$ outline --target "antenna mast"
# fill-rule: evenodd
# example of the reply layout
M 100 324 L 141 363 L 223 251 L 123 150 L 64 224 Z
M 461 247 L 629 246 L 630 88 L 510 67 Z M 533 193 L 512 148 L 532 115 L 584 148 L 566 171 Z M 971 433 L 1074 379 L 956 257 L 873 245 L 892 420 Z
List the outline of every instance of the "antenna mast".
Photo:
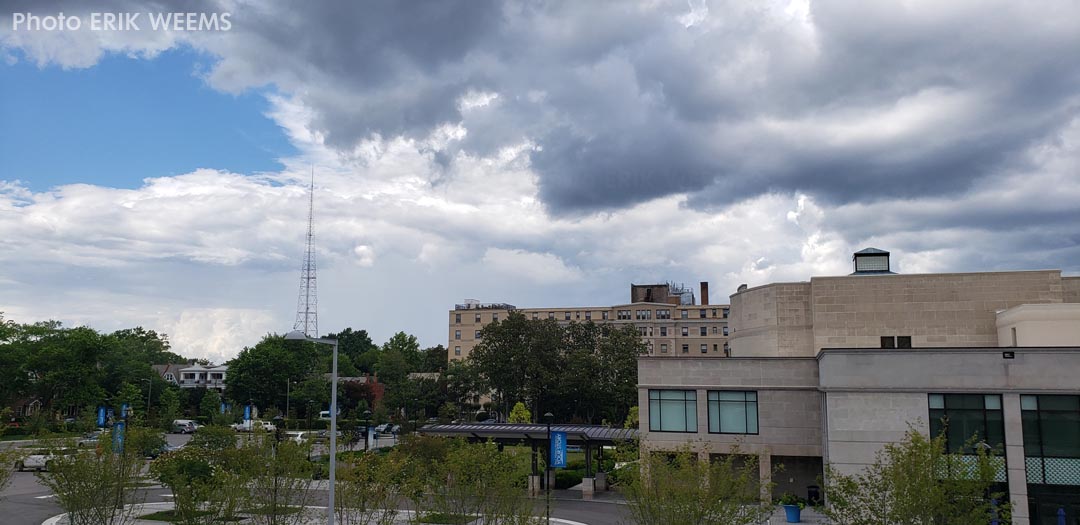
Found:
M 314 172 L 312 167 L 309 195 L 309 214 L 305 256 L 301 271 L 300 286 L 297 305 L 297 312 L 294 330 L 300 330 L 308 337 L 318 337 L 317 298 L 316 265 L 313 239 L 314 215 Z

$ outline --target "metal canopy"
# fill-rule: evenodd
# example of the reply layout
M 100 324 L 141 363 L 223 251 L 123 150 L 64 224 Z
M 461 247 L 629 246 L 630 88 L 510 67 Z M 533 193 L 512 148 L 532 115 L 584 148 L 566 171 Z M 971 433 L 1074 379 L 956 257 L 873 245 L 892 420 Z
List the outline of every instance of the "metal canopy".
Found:
M 475 440 L 492 440 L 504 442 L 512 442 L 538 440 L 546 440 L 548 427 L 544 424 L 495 424 L 446 424 L 426 425 L 418 429 L 419 433 L 432 436 L 455 437 L 463 437 Z M 566 432 L 568 443 L 586 444 L 606 444 L 636 439 L 638 433 L 636 429 L 615 428 L 596 425 L 551 425 L 551 432 Z

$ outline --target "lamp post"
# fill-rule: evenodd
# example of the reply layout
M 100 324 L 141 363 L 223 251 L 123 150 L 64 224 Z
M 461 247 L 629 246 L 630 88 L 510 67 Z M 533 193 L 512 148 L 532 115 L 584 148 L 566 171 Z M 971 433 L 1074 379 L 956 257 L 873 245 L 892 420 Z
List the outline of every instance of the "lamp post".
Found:
M 146 414 L 147 424 L 149 424 L 150 409 L 151 403 L 152 382 L 152 378 L 150 379 L 144 379 L 140 380 L 148 383 L 148 394 L 147 401 Z
M 329 481 L 328 498 L 328 506 L 327 521 L 328 525 L 334 525 L 335 509 L 336 465 L 337 421 L 337 408 L 336 404 L 337 396 L 338 361 L 338 343 L 336 339 L 320 338 L 312 338 L 298 330 L 294 330 L 285 335 L 285 340 L 300 340 L 333 346 L 332 363 L 331 394 L 330 416 L 331 420 L 330 441 Z
M 545 478 L 544 482 L 545 488 L 545 509 L 546 523 L 550 524 L 550 506 L 551 484 L 551 466 L 552 454 L 551 431 L 552 422 L 554 415 L 550 412 L 543 414 L 547 424 L 547 456 L 545 463 Z

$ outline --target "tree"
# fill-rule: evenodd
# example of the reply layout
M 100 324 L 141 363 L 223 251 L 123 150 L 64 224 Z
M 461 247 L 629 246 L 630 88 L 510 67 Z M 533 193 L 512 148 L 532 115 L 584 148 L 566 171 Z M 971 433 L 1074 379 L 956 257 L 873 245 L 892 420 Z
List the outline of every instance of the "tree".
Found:
M 976 454 L 947 453 L 944 434 L 931 439 L 910 428 L 903 441 L 886 445 L 877 455 L 875 462 L 860 473 L 845 474 L 828 467 L 825 491 L 828 505 L 822 512 L 836 525 L 874 525 L 884 523 L 971 525 L 986 525 L 994 515 L 1002 523 L 1010 522 L 1010 511 L 1005 494 L 992 492 L 999 472 L 1004 469 L 1004 461 L 982 447 L 974 447 Z
M 422 351 L 421 367 L 416 371 L 423 372 L 442 372 L 446 370 L 448 363 L 447 349 L 441 345 L 427 348 Z
M 557 323 L 550 319 L 530 321 L 518 312 L 511 312 L 506 320 L 486 325 L 481 332 L 482 340 L 473 350 L 470 356 L 487 386 L 492 390 L 497 403 L 503 413 L 509 413 L 511 399 L 522 399 L 534 414 L 543 413 L 555 388 L 557 375 L 565 366 L 560 351 L 562 331 Z
M 161 407 L 158 413 L 158 418 L 162 427 L 166 430 L 171 429 L 172 421 L 179 416 L 180 402 L 176 387 L 170 386 L 165 389 L 160 395 L 159 399 Z
M 406 367 L 409 372 L 420 371 L 422 364 L 422 357 L 420 351 L 419 344 L 416 337 L 402 332 L 397 332 L 381 347 L 384 354 L 388 352 L 395 351 L 399 352 L 406 362 Z
M 631 429 L 637 429 L 639 426 L 639 406 L 634 406 L 629 409 L 628 414 L 624 423 L 624 428 Z
M 108 434 L 101 439 L 101 451 L 76 454 L 58 454 L 50 462 L 48 472 L 38 473 L 39 480 L 55 494 L 59 505 L 68 515 L 68 522 L 74 525 L 125 525 L 134 522 L 135 518 L 131 504 L 135 503 L 137 482 L 143 465 L 141 451 L 136 447 L 125 446 L 123 451 L 113 451 L 112 438 Z M 136 437 L 141 429 L 134 427 L 128 429 L 128 438 Z
M 229 362 L 229 371 L 225 380 L 227 388 L 226 395 L 235 402 L 245 404 L 250 400 L 260 407 L 275 406 L 284 411 L 286 403 L 286 385 L 288 381 L 296 381 L 311 375 L 330 372 L 329 366 L 324 366 L 323 357 L 328 356 L 331 351 L 327 345 L 319 345 L 303 341 L 286 341 L 282 335 L 269 334 L 253 347 L 245 347 L 236 358 Z
M 212 424 L 219 419 L 220 412 L 221 398 L 220 394 L 215 389 L 208 389 L 201 401 L 199 407 L 199 414 L 206 419 L 207 422 Z
M 528 423 L 532 422 L 532 416 L 530 412 L 520 400 L 513 407 L 510 413 L 508 420 L 509 423 Z
M 338 340 L 340 356 L 347 356 L 352 363 L 361 373 L 374 373 L 372 366 L 380 348 L 374 344 L 366 330 L 355 331 L 351 328 L 347 328 L 336 334 L 331 333 L 326 337 Z
M 641 468 L 628 470 L 629 479 L 624 491 L 632 522 L 637 525 L 748 525 L 762 523 L 773 510 L 771 502 L 761 500 L 757 456 L 740 456 L 737 449 L 715 461 L 702 461 L 687 445 L 672 454 L 654 453 L 642 453 Z

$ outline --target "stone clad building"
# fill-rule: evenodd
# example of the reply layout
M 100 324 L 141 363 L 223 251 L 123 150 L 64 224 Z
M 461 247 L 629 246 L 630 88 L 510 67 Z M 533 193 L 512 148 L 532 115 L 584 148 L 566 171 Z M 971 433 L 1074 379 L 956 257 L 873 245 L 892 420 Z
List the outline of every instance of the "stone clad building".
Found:
M 769 478 L 777 464 L 785 467 L 775 478 L 776 491 L 807 495 L 807 486 L 817 485 L 825 463 L 849 473 L 871 463 L 883 444 L 900 440 L 910 426 L 928 434 L 939 434 L 943 417 L 951 422 L 947 434 L 950 447 L 960 447 L 974 433 L 999 452 L 1002 462 L 999 480 L 1011 495 L 1015 524 L 1042 523 L 1062 507 L 1072 516 L 1080 516 L 1080 277 L 1063 277 L 1059 270 L 901 275 L 891 272 L 888 252 L 871 249 L 854 254 L 855 272 L 848 276 L 814 277 L 807 282 L 769 284 L 752 288 L 742 287 L 731 296 L 729 358 L 666 360 L 647 355 L 639 360 L 639 402 L 643 442 L 647 448 L 663 450 L 689 444 L 704 453 L 725 453 L 737 442 L 741 451 L 761 454 L 762 478 Z
M 631 285 L 630 303 L 612 306 L 580 307 L 517 308 L 507 303 L 481 303 L 477 301 L 467 301 L 449 312 L 448 335 L 448 360 L 465 359 L 480 340 L 480 330 L 489 323 L 505 320 L 510 312 L 518 312 L 532 320 L 553 319 L 562 324 L 572 322 L 587 322 L 635 325 L 648 349 L 649 354 L 659 357 L 723 357 L 728 350 L 729 328 L 729 308 L 727 304 L 709 304 L 708 282 L 701 282 L 701 302 L 696 300 L 694 292 L 684 286 L 672 284 Z

